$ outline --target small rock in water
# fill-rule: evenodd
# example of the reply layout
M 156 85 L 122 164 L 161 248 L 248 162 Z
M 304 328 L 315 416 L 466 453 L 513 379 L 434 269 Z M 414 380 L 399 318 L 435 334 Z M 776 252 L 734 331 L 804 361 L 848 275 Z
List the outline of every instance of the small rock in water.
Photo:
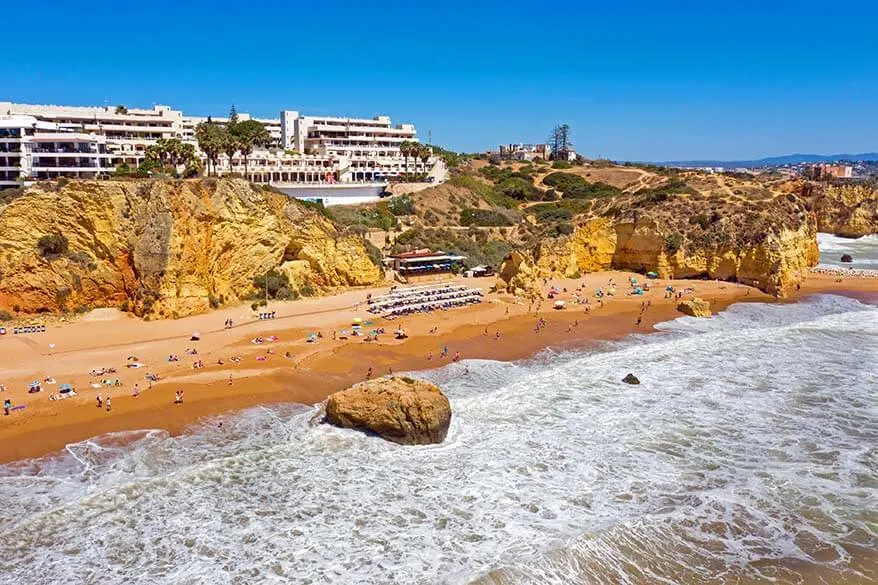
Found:
M 848 254 L 843 254 L 840 260 L 840 261 L 846 263 L 851 263 L 854 261 L 853 260 L 852 256 Z
M 631 373 L 629 373 L 621 380 L 625 383 L 635 385 L 640 384 L 640 382 L 638 378 Z

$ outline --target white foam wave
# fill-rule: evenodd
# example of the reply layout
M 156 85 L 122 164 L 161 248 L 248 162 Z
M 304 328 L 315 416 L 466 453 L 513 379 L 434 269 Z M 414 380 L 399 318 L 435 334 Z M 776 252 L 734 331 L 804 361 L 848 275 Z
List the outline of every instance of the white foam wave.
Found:
M 824 233 L 818 233 L 817 237 L 820 254 L 820 265 L 834 267 L 840 266 L 858 268 L 869 268 L 878 265 L 878 234 L 869 235 L 858 238 L 844 238 Z M 853 262 L 841 263 L 841 257 L 846 254 L 853 258 Z
M 0 583 L 152 582 L 464 583 L 480 577 L 484 583 L 671 582 L 675 574 L 689 574 L 693 583 L 714 581 L 727 571 L 758 579 L 757 560 L 789 558 L 822 563 L 818 548 L 843 566 L 844 544 L 851 539 L 875 546 L 878 496 L 878 399 L 876 385 L 878 310 L 848 299 L 825 295 L 798 305 L 743 304 L 709 320 L 679 319 L 663 326 L 664 333 L 613 344 L 603 351 L 572 352 L 514 364 L 474 360 L 425 374 L 445 387 L 456 413 L 444 445 L 407 448 L 313 422 L 317 409 L 290 406 L 253 409 L 178 438 L 151 431 L 121 441 L 111 438 L 78 445 L 59 457 L 9 466 L 0 473 L 0 499 L 11 504 L 0 512 L 0 543 L 6 560 Z M 618 380 L 632 370 L 643 384 L 631 388 Z

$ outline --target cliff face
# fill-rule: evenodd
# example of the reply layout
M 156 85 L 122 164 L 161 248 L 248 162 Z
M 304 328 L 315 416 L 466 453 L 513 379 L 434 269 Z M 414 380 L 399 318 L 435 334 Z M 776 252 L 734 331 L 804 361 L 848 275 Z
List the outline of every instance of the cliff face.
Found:
M 555 238 L 542 238 L 532 249 L 522 253 L 499 272 L 498 288 L 522 292 L 535 290 L 536 283 L 557 276 L 573 277 L 579 274 L 601 270 L 615 269 L 642 272 L 655 271 L 663 278 L 705 278 L 735 281 L 755 286 L 769 293 L 783 296 L 807 275 L 807 269 L 820 261 L 816 238 L 817 222 L 814 214 L 808 211 L 808 200 L 792 192 L 760 194 L 751 198 L 735 194 L 701 193 L 687 187 L 681 192 L 652 192 L 629 194 L 594 201 L 590 211 L 577 217 L 572 234 Z
M 605 219 L 597 219 L 577 227 L 572 235 L 542 242 L 532 253 L 518 253 L 506 262 L 499 273 L 498 288 L 514 291 L 533 291 L 539 281 L 556 276 L 574 277 L 578 274 L 612 269 L 642 272 L 655 271 L 662 278 L 706 278 L 736 281 L 757 287 L 769 293 L 783 295 L 805 277 L 808 268 L 819 262 L 814 225 L 804 225 L 797 229 L 784 229 L 766 235 L 763 241 L 750 245 L 719 245 L 704 247 L 687 244 L 673 251 L 668 250 L 665 233 L 651 220 L 615 224 Z
M 211 298 L 234 302 L 252 292 L 254 278 L 274 268 L 288 275 L 291 289 L 310 288 L 317 292 L 337 287 L 372 284 L 383 276 L 379 268 L 371 261 L 361 239 L 339 233 L 333 223 L 319 213 L 285 197 L 240 180 L 203 180 L 198 181 L 70 182 L 63 185 L 46 184 L 0 197 L 0 309 L 16 306 L 26 312 L 90 306 L 118 306 L 127 300 L 134 311 L 154 317 L 178 317 L 209 310 Z M 40 238 L 60 233 L 68 242 L 67 250 L 59 253 L 40 251 Z
M 627 189 L 612 195 L 606 188 L 589 192 L 571 190 L 575 197 L 569 200 L 566 193 L 556 204 L 529 206 L 534 219 L 558 217 L 565 209 L 571 222 L 554 231 L 546 230 L 526 244 L 526 249 L 507 259 L 498 276 L 497 288 L 532 294 L 539 283 L 557 276 L 573 277 L 583 273 L 611 269 L 658 273 L 662 277 L 723 279 L 753 285 L 766 292 L 783 296 L 807 275 L 807 270 L 819 261 L 816 234 L 820 230 L 852 238 L 878 232 L 878 189 L 865 184 L 825 184 L 732 174 L 712 175 L 704 173 L 669 171 L 664 182 Z M 570 234 L 552 238 L 558 232 Z
M 870 186 L 858 184 L 840 185 L 818 185 L 806 183 L 793 187 L 803 196 L 810 199 L 818 223 L 818 231 L 831 233 L 845 237 L 858 237 L 878 233 L 878 190 Z

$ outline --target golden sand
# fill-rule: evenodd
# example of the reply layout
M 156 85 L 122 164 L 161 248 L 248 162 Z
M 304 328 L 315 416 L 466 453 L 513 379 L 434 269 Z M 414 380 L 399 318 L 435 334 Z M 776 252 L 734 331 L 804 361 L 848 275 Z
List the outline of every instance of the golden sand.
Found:
M 678 317 L 674 300 L 662 299 L 665 285 L 696 288 L 691 294 L 710 301 L 714 312 L 740 301 L 774 302 L 769 296 L 744 285 L 709 281 L 658 281 L 645 296 L 627 296 L 627 272 L 594 273 L 575 281 L 558 279 L 552 283 L 569 291 L 557 297 L 571 301 L 575 287 L 582 285 L 592 308 L 587 315 L 583 306 L 569 303 L 563 311 L 552 310 L 552 301 L 542 300 L 539 313 L 508 295 L 486 294 L 482 305 L 386 321 L 366 313 L 365 295 L 386 293 L 387 287 L 347 292 L 333 296 L 273 304 L 266 309 L 276 311 L 277 320 L 259 321 L 249 308 L 243 306 L 173 321 L 145 322 L 124 314 L 105 321 L 86 320 L 48 325 L 47 333 L 0 337 L 0 381 L 7 389 L 0 397 L 26 407 L 0 418 L 0 462 L 40 456 L 63 449 L 67 444 L 108 432 L 150 428 L 179 433 L 198 420 L 260 404 L 283 402 L 314 403 L 365 378 L 370 366 L 375 375 L 442 367 L 459 351 L 461 358 L 513 360 L 530 356 L 547 347 L 576 347 L 633 333 L 654 331 L 654 324 Z M 796 297 L 822 291 L 857 296 L 878 295 L 878 279 L 851 279 L 839 283 L 832 277 L 812 275 Z M 366 343 L 361 336 L 333 340 L 331 332 L 346 329 L 357 316 L 386 329 L 377 342 Z M 599 305 L 592 295 L 597 287 L 605 287 L 612 277 L 618 285 L 618 295 Z M 53 402 L 49 397 L 63 383 L 73 384 L 78 396 Z M 28 394 L 28 382 L 52 377 L 58 384 L 44 384 L 42 393 Z M 120 378 L 122 387 L 90 387 L 103 378 Z M 113 400 L 111 412 L 95 406 L 98 393 Z M 394 340 L 392 333 L 400 324 L 410 333 L 407 340 Z M 99 377 L 89 376 L 90 370 L 111 367 L 118 372 Z M 464 284 L 489 288 L 491 279 L 461 280 Z M 250 343 L 254 337 L 278 336 L 277 342 Z M 128 357 L 136 357 L 144 368 L 127 369 Z M 316 343 L 307 343 L 307 334 L 320 331 L 323 337 Z M 149 386 L 145 373 L 159 374 L 161 380 Z M 184 391 L 184 404 L 174 405 L 175 392 Z M 538 317 L 548 322 L 541 331 L 534 331 Z M 637 320 L 645 301 L 651 302 L 638 325 Z M 225 330 L 223 322 L 231 317 L 234 328 Z M 189 341 L 193 331 L 201 333 L 200 341 Z M 196 371 L 192 365 L 199 358 L 205 367 Z M 179 355 L 180 362 L 167 362 L 169 354 Z M 186 355 L 186 348 L 197 348 L 198 356 Z M 448 346 L 448 356 L 440 357 L 441 347 Z M 132 396 L 135 383 L 141 394 Z M 239 364 L 228 359 L 239 355 Z

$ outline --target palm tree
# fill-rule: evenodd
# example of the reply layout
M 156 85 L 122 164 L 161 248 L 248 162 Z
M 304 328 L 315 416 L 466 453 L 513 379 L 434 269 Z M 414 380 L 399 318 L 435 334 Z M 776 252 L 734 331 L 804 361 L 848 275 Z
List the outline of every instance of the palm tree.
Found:
M 247 120 L 237 123 L 234 127 L 233 132 L 237 139 L 238 143 L 238 147 L 244 159 L 245 177 L 248 177 L 248 156 L 252 153 L 254 146 L 263 146 L 269 144 L 272 138 L 270 134 L 263 124 L 255 120 Z
M 401 154 L 403 155 L 405 163 L 405 174 L 408 175 L 408 158 L 412 153 L 412 149 L 413 143 L 407 140 L 400 142 L 399 149 Z
M 429 159 L 432 154 L 432 149 L 425 145 L 419 145 L 418 151 L 418 155 L 422 162 L 424 166 L 425 175 L 427 173 L 426 169 L 426 165 Z
M 233 173 L 233 159 L 236 152 L 238 152 L 240 146 L 238 138 L 227 129 L 223 129 L 222 138 L 222 146 L 221 150 L 226 154 L 229 160 L 229 172 Z
M 213 164 L 214 172 L 216 176 L 216 165 L 218 161 L 219 155 L 223 150 L 225 132 L 223 128 L 209 120 L 206 122 L 199 123 L 196 129 L 196 137 L 199 147 L 208 159 L 208 176 L 210 173 L 210 165 Z

